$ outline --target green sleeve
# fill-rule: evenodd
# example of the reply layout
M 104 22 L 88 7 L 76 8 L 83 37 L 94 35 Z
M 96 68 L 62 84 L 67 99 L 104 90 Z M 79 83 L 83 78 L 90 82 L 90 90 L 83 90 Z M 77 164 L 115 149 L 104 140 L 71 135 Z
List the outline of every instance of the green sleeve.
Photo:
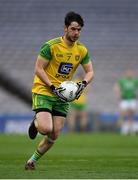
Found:
M 81 64 L 88 64 L 90 60 L 90 56 L 89 58 L 88 52 L 83 59 L 82 58 Z
M 52 58 L 51 51 L 50 47 L 48 43 L 45 43 L 41 48 L 39 54 L 43 57 L 48 60 L 51 60 Z
M 136 79 L 136 82 L 138 88 L 138 79 Z

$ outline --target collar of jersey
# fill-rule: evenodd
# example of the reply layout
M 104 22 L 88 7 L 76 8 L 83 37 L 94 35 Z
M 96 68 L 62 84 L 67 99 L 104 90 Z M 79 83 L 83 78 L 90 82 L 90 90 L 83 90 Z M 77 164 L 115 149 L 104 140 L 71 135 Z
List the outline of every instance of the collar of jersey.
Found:
M 76 45 L 76 41 L 73 46 L 68 46 L 65 42 L 63 38 L 64 37 L 61 37 L 61 41 L 65 47 L 69 48 L 70 49 L 71 49 Z

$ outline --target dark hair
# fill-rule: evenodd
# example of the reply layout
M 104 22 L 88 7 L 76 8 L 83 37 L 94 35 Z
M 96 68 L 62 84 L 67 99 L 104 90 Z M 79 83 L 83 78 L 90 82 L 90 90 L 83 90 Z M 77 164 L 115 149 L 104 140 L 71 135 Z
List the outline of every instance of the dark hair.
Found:
M 68 12 L 65 17 L 65 21 L 64 22 L 67 27 L 71 24 L 71 22 L 75 21 L 76 22 L 82 27 L 84 26 L 84 22 L 81 16 L 78 14 L 72 11 L 70 12 Z

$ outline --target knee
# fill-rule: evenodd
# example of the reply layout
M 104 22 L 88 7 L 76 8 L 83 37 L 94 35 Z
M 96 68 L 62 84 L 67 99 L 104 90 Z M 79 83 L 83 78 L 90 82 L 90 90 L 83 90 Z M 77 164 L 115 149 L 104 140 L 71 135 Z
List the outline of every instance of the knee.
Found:
M 40 126 L 42 125 L 38 126 L 38 129 L 39 133 L 45 135 L 51 133 L 53 128 L 50 126 Z
M 47 134 L 52 132 L 53 128 L 53 125 L 51 113 L 47 112 L 38 112 L 36 115 L 35 125 L 37 129 L 40 134 L 47 135 Z

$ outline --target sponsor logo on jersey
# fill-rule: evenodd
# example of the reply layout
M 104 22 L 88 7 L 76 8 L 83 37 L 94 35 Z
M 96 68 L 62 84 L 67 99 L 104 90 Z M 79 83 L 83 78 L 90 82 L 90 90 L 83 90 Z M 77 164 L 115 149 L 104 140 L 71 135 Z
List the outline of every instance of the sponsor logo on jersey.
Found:
M 70 79 L 70 77 L 71 76 L 67 75 L 56 74 L 55 76 L 56 78 L 60 78 L 60 77 L 64 79 Z
M 63 56 L 63 54 L 56 53 L 58 54 L 55 55 L 59 58 L 62 58 Z
M 72 56 L 72 54 L 73 53 L 69 52 L 65 54 L 67 54 L 67 57 L 68 55 Z
M 67 63 L 61 62 L 60 67 L 59 65 L 58 73 L 63 74 L 64 74 L 68 75 L 73 67 L 73 64 L 71 63 Z

